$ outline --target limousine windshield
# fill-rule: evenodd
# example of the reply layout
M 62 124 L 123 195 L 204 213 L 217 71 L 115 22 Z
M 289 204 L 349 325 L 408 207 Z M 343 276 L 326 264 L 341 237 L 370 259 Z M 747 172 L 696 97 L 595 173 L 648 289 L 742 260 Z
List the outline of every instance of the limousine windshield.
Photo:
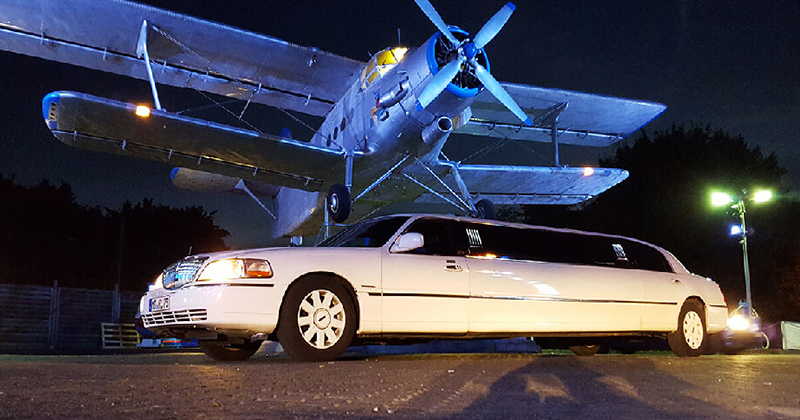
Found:
M 319 247 L 364 247 L 375 248 L 383 246 L 409 218 L 409 216 L 396 216 L 394 217 L 386 217 L 373 219 L 352 225 L 317 245 Z

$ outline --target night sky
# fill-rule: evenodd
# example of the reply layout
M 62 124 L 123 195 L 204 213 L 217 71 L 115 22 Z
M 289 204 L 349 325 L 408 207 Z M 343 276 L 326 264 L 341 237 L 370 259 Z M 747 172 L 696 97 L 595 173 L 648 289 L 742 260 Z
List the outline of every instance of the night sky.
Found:
M 699 123 L 742 136 L 751 145 L 759 145 L 764 152 L 777 154 L 780 164 L 789 170 L 784 188 L 799 189 L 800 169 L 800 1 L 554 1 L 517 1 L 517 9 L 502 32 L 486 48 L 493 74 L 498 80 L 654 101 L 668 105 L 668 111 L 645 129 L 662 130 L 673 124 Z M 130 102 L 151 100 L 148 83 L 7 53 L 0 51 L 0 95 L 0 174 L 29 185 L 45 180 L 70 183 L 80 204 L 118 208 L 123 201 L 153 197 L 157 203 L 179 206 L 198 205 L 217 212 L 217 223 L 232 232 L 227 244 L 236 247 L 269 244 L 268 216 L 246 197 L 192 193 L 175 188 L 168 179 L 171 167 L 156 163 L 84 151 L 62 145 L 47 131 L 41 116 L 41 97 L 54 90 L 74 90 Z M 399 27 L 403 46 L 419 46 L 436 30 L 411 0 L 392 2 L 245 1 L 209 2 L 153 0 L 148 3 L 365 61 L 370 54 L 397 43 Z M 503 1 L 432 1 L 446 22 L 474 33 L 503 5 Z M 200 94 L 162 88 L 162 101 L 168 110 L 209 104 Z M 563 162 L 571 165 L 594 164 L 599 156 L 614 154 L 614 147 L 577 152 Z M 548 164 L 532 154 L 530 165 Z M 138 34 L 131 34 L 134 43 Z

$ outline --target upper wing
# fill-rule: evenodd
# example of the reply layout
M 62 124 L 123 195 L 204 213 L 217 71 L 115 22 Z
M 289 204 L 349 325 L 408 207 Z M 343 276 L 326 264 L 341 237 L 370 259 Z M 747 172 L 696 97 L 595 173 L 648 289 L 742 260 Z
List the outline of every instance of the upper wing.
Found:
M 120 0 L 110 1 L 84 0 L 3 0 L 0 10 L 0 49 L 146 80 L 148 76 L 143 59 L 138 58 L 137 47 L 142 31 L 143 21 L 147 20 L 146 44 L 149 55 L 154 64 L 154 78 L 158 83 L 190 88 L 321 116 L 327 113 L 358 76 L 363 63 L 312 48 L 295 45 L 270 37 L 144 5 Z
M 460 165 L 458 170 L 474 201 L 486 198 L 497 204 L 561 204 L 568 205 L 583 202 L 596 196 L 624 180 L 628 177 L 628 172 L 622 169 L 596 168 L 590 175 L 583 168 L 507 166 L 489 165 Z M 423 203 L 442 202 L 434 194 L 426 193 L 418 197 L 414 202 Z M 449 185 L 457 185 L 457 181 L 452 170 L 448 170 L 442 180 Z M 429 184 L 434 191 L 444 195 L 449 192 L 443 185 Z M 439 172 L 449 165 L 439 165 Z
M 308 144 L 166 112 L 153 110 L 148 117 L 136 116 L 136 105 L 73 92 L 53 92 L 43 99 L 43 113 L 49 128 L 60 141 L 71 146 L 164 162 L 172 165 L 276 185 L 316 192 L 327 187 L 326 180 L 333 173 L 344 173 L 342 152 L 313 146 Z
M 477 96 L 471 107 L 472 119 L 456 133 L 545 142 L 552 142 L 551 131 L 553 117 L 557 117 L 558 143 L 586 146 L 607 146 L 626 137 L 645 125 L 665 111 L 666 107 L 662 104 L 570 91 L 506 83 L 501 84 L 534 122 L 532 127 L 522 126 L 515 117 L 489 93 L 483 92 Z

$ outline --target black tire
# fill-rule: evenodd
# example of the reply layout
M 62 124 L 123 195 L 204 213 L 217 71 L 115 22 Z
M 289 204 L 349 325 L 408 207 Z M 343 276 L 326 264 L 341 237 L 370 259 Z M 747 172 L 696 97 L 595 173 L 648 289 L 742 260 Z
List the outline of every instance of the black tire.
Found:
M 335 184 L 330 187 L 326 202 L 326 208 L 333 221 L 337 223 L 342 223 L 349 217 L 351 210 L 351 197 L 350 192 L 347 187 L 341 184 Z
M 476 215 L 477 218 L 493 220 L 496 219 L 496 209 L 494 204 L 490 200 L 486 199 L 482 199 L 475 203 Z
M 238 362 L 245 361 L 252 357 L 260 347 L 262 343 L 261 341 L 248 342 L 241 344 L 233 344 L 217 341 L 199 341 L 198 343 L 205 355 L 217 361 L 234 362 Z
M 697 357 L 704 354 L 708 341 L 707 329 L 704 308 L 702 304 L 695 300 L 688 300 L 683 304 L 678 319 L 677 330 L 667 336 L 669 345 L 674 354 L 680 357 Z
M 340 357 L 350 344 L 354 336 L 358 322 L 353 299 L 345 286 L 333 279 L 322 276 L 309 276 L 298 281 L 290 287 L 286 294 L 280 311 L 277 332 L 278 340 L 288 355 L 298 361 L 329 361 Z
M 599 351 L 601 346 L 598 343 L 593 345 L 589 345 L 569 346 L 569 349 L 577 356 L 586 357 L 595 355 Z

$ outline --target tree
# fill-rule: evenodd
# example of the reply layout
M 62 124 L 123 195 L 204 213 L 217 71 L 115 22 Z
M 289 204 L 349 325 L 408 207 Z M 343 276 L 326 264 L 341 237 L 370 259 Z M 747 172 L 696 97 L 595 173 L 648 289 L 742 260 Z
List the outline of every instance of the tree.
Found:
M 121 211 L 112 214 L 113 225 L 118 226 L 121 237 L 120 242 L 122 246 L 120 278 L 120 283 L 125 288 L 140 289 L 147 283 L 153 281 L 160 271 L 173 262 L 189 254 L 225 250 L 224 238 L 228 236 L 228 232 L 213 223 L 214 212 L 208 212 L 199 206 L 188 207 L 176 209 L 167 206 L 154 204 L 150 198 L 134 205 L 129 202 L 124 203 Z
M 0 175 L 0 282 L 10 283 L 52 285 L 55 280 L 62 286 L 96 288 L 113 288 L 117 283 L 124 289 L 143 290 L 157 275 L 160 270 L 190 252 L 217 251 L 227 249 L 223 240 L 229 233 L 214 224 L 214 212 L 208 213 L 201 207 L 174 208 L 158 205 L 147 199 L 135 205 L 127 202 L 120 211 L 84 206 L 77 203 L 69 185 L 55 186 L 46 181 L 31 187 L 18 185 Z

